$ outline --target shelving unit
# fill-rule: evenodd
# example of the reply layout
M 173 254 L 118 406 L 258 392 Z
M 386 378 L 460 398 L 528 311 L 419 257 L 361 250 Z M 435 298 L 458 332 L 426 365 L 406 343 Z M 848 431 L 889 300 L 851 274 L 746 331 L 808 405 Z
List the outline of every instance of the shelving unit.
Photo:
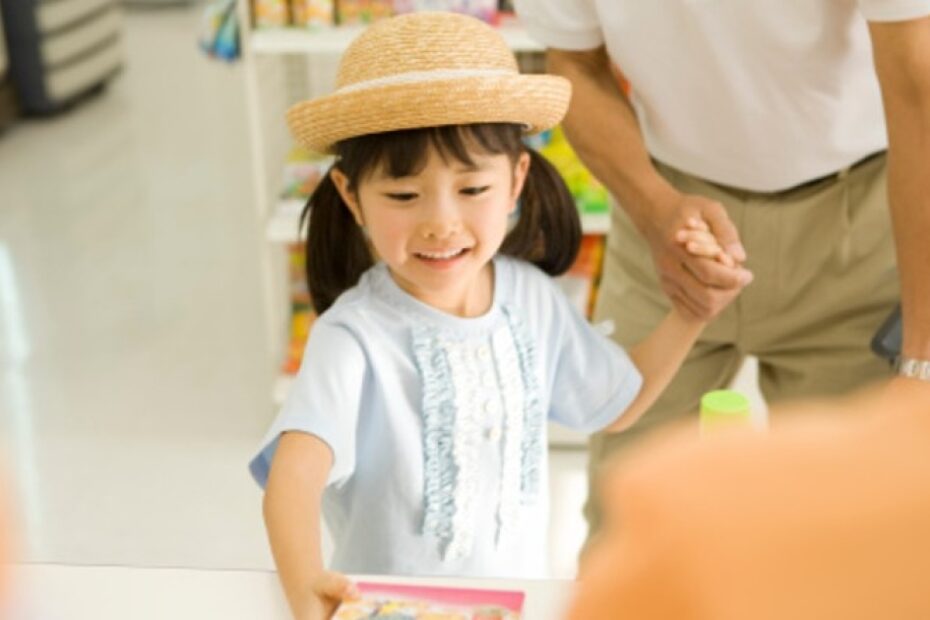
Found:
M 119 70 L 123 61 L 120 7 L 116 0 L 57 0 L 53 3 L 34 0 L 4 0 L 0 2 L 6 27 L 10 72 L 22 109 L 34 113 L 49 113 L 59 111 L 81 96 L 100 87 Z
M 313 29 L 289 28 L 272 28 L 257 30 L 251 35 L 253 53 L 258 54 L 292 54 L 296 53 L 317 54 L 325 53 L 341 54 L 356 36 L 363 31 L 364 27 L 348 26 Z M 520 27 L 509 25 L 497 29 L 514 52 L 543 52 L 544 48 L 534 40 Z

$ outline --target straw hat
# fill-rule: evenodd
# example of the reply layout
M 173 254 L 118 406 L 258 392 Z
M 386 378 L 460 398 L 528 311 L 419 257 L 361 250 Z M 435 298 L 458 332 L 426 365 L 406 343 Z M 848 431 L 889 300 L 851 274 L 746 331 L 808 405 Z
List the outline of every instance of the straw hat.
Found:
M 498 32 L 480 20 L 460 14 L 425 12 L 394 17 L 371 26 L 352 42 L 341 60 L 337 80 L 337 90 L 332 94 L 296 104 L 288 110 L 287 121 L 295 138 L 311 150 L 323 153 L 330 152 L 337 141 L 361 135 L 407 129 L 446 125 L 500 122 L 523 124 L 529 134 L 557 125 L 567 111 L 571 91 L 570 84 L 565 78 L 546 75 L 520 75 L 513 53 Z

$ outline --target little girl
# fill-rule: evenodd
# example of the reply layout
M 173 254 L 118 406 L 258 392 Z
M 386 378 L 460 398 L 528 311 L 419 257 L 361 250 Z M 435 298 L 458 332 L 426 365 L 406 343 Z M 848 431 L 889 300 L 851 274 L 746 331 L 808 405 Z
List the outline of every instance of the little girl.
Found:
M 547 530 L 547 421 L 584 431 L 620 431 L 636 421 L 671 379 L 704 325 L 673 311 L 647 340 L 627 353 L 587 324 L 549 278 L 568 269 L 577 252 L 581 236 L 577 210 L 563 181 L 548 162 L 523 144 L 522 135 L 555 126 L 568 109 L 570 83 L 556 76 L 521 76 L 508 46 L 493 29 L 475 19 L 453 14 L 419 13 L 387 20 L 369 28 L 352 44 L 341 61 L 337 92 L 293 107 L 287 115 L 292 132 L 311 150 L 335 153 L 336 161 L 308 202 L 307 279 L 318 316 L 293 389 L 250 469 L 265 491 L 264 510 L 272 551 L 290 604 L 298 618 L 324 616 L 351 589 L 345 577 L 325 570 L 320 553 L 320 513 L 324 515 L 336 543 L 331 567 L 346 573 L 531 577 L 545 575 Z M 678 238 L 695 254 L 720 256 L 714 236 L 696 224 Z

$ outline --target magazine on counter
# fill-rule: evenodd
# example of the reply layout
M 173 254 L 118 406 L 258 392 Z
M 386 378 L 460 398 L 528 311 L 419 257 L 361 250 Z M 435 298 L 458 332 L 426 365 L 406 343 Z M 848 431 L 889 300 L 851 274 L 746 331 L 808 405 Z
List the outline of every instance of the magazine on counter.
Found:
M 383 584 L 360 582 L 357 586 L 361 596 L 356 600 L 344 602 L 333 617 L 337 620 L 385 619 L 396 620 L 516 620 L 521 619 L 524 599 L 524 592 L 515 591 L 391 584 Z

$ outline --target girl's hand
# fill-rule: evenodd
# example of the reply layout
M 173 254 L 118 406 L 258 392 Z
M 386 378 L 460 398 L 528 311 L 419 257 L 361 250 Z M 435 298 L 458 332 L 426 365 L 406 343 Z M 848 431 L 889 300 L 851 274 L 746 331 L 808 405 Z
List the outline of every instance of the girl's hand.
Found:
M 314 579 L 303 598 L 295 604 L 294 614 L 296 620 L 329 620 L 343 601 L 358 598 L 359 594 L 355 585 L 343 574 L 325 570 Z
M 676 232 L 675 239 L 691 256 L 710 259 L 727 268 L 740 270 L 746 274 L 747 278 L 746 282 L 737 288 L 721 289 L 717 290 L 717 299 L 721 310 L 731 303 L 740 293 L 742 289 L 752 281 L 754 275 L 742 266 L 741 262 L 728 252 L 724 250 L 706 222 L 700 218 L 690 216 L 685 223 L 685 227 Z M 687 312 L 682 313 L 680 308 L 675 308 L 687 319 L 698 318 L 706 322 L 709 318 L 688 316 Z
M 675 236 L 676 241 L 683 246 L 688 253 L 694 256 L 712 259 L 728 267 L 734 267 L 738 264 L 731 255 L 724 250 L 710 230 L 708 224 L 701 219 L 692 217 L 687 220 L 686 227 L 678 231 Z

